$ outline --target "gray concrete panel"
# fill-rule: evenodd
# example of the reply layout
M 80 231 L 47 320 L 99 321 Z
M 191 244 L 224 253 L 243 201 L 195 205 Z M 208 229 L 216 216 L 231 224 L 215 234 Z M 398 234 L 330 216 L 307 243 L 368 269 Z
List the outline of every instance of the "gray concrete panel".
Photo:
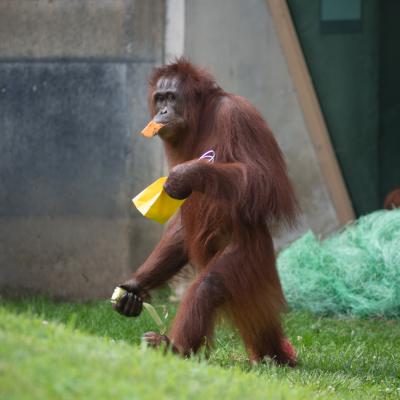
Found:
M 164 159 L 160 140 L 149 141 L 138 135 L 149 119 L 147 107 L 147 81 L 152 68 L 163 61 L 163 0 L 87 0 L 32 0 L 10 1 L 0 1 L 0 293 L 16 295 L 45 292 L 54 297 L 69 299 L 107 298 L 116 284 L 127 278 L 145 259 L 160 237 L 163 227 L 142 217 L 132 205 L 131 198 L 163 173 Z
M 47 292 L 57 297 L 86 299 L 107 296 L 114 285 L 124 279 L 143 261 L 159 238 L 161 229 L 158 224 L 144 219 L 132 206 L 131 198 L 153 180 L 162 175 L 163 161 L 160 140 L 149 141 L 137 135 L 148 120 L 146 100 L 146 84 L 152 64 L 90 63 L 67 63 L 0 63 L 0 130 L 3 134 L 0 143 L 0 261 L 2 269 L 0 276 L 0 288 L 4 291 L 15 293 Z
M 0 130 L 4 132 L 0 145 L 0 192 L 7 193 L 5 197 L 0 197 L 0 216 L 81 215 L 97 216 L 102 215 L 110 217 L 127 213 L 114 195 L 119 192 L 125 176 L 125 162 L 130 153 L 129 128 L 126 116 L 129 112 L 127 100 L 130 91 L 126 84 L 127 66 L 123 64 L 97 63 L 18 63 L 12 64 L 0 63 Z
M 156 61 L 162 60 L 163 46 L 164 4 L 162 0 L 11 0 L 1 0 L 0 5 L 0 57 L 7 58 L 79 57 L 122 58 Z

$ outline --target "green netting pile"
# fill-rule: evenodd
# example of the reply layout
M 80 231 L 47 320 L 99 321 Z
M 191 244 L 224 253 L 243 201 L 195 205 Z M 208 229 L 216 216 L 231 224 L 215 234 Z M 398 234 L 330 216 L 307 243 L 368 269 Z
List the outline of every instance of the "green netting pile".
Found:
M 309 232 L 281 252 L 278 258 L 278 267 L 284 290 L 289 305 L 295 309 L 306 309 L 319 314 L 350 314 L 360 316 L 373 316 L 400 317 L 400 209 L 389 211 L 378 211 L 362 217 L 354 223 L 347 226 L 341 231 L 322 241 L 318 240 L 313 233 Z

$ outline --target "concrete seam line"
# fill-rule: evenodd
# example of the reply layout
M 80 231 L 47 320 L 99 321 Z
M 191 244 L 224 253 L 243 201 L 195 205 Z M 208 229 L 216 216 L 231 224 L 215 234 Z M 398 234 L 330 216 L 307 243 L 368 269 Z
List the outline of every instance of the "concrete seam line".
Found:
M 166 0 L 165 43 L 165 52 L 164 63 L 170 63 L 174 58 L 178 58 L 184 55 L 185 31 L 185 0 Z

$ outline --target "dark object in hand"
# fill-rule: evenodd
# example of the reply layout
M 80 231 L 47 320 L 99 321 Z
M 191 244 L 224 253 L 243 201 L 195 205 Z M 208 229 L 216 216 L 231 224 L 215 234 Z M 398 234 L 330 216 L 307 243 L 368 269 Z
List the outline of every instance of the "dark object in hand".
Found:
M 127 283 L 116 288 L 116 289 L 111 300 L 114 309 L 121 314 L 128 317 L 134 317 L 139 316 L 143 308 L 143 299 L 140 291 L 136 284 L 132 284 L 128 281 Z

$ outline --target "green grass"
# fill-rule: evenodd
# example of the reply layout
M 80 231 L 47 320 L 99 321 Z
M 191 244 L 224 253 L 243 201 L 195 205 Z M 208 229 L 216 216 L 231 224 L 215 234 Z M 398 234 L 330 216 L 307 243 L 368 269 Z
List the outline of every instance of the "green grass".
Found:
M 1 301 L 0 308 L 0 399 L 40 399 L 237 399 L 400 399 L 400 321 L 378 319 L 374 320 L 319 318 L 306 313 L 291 312 L 286 317 L 287 333 L 299 351 L 300 365 L 296 369 L 275 367 L 272 363 L 251 367 L 239 339 L 225 324 L 217 330 L 215 348 L 208 361 L 201 356 L 186 361 L 170 354 L 164 355 L 139 344 L 142 332 L 158 329 L 145 311 L 138 319 L 122 318 L 112 310 L 108 302 L 98 302 L 85 304 L 55 303 L 40 297 L 17 301 Z M 175 311 L 173 306 L 169 306 L 170 321 Z M 168 303 L 162 297 L 152 303 Z

